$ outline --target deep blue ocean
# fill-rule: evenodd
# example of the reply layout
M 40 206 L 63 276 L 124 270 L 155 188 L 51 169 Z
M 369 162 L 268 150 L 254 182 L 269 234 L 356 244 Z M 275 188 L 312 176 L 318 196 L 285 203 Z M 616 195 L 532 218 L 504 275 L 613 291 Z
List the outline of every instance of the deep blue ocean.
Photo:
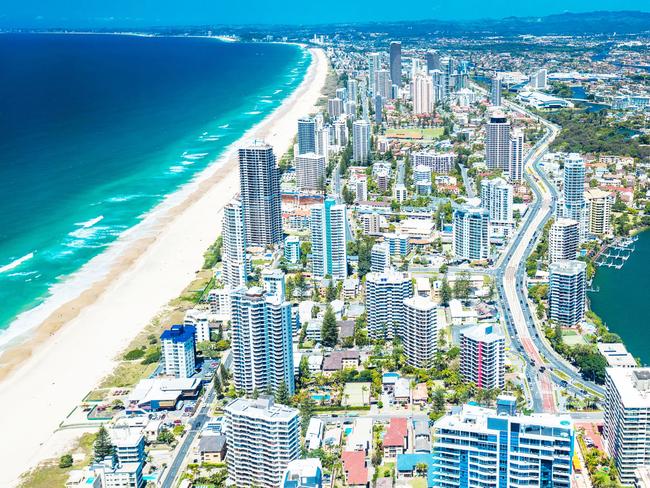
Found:
M 165 198 L 201 172 L 245 132 L 276 108 L 301 82 L 310 60 L 309 54 L 296 46 L 221 42 L 215 39 L 148 37 L 105 35 L 0 35 L 0 277 L 0 330 L 7 328 L 17 316 L 60 292 L 69 277 L 101 252 Z M 0 334 L 0 345 L 13 334 Z M 21 317 L 20 328 L 26 326 L 26 314 Z

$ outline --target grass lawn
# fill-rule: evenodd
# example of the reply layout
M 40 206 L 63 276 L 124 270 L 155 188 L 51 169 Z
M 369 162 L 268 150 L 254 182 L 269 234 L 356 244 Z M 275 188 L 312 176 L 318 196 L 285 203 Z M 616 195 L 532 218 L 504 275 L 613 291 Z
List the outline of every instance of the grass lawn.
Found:
M 387 129 L 385 135 L 388 137 L 405 139 L 434 140 L 442 137 L 444 133 L 444 128 L 440 127 L 435 127 L 433 128 L 425 128 L 421 129 L 417 128 L 409 129 Z
M 96 435 L 93 433 L 86 433 L 81 436 L 76 445 L 70 452 L 75 458 L 83 457 L 83 459 L 74 463 L 72 467 L 68 468 L 58 468 L 59 459 L 53 459 L 45 461 L 32 470 L 22 476 L 19 488 L 43 488 L 64 487 L 71 470 L 83 468 L 90 463 L 92 454 L 92 448 Z
M 562 338 L 565 344 L 572 346 L 580 344 L 587 344 L 582 335 L 576 331 L 572 330 L 568 330 L 562 329 Z
M 380 478 L 389 478 L 393 476 L 394 468 L 396 463 L 390 462 L 386 463 L 382 464 L 384 465 L 378 467 L 377 469 L 379 473 L 378 476 Z
M 410 480 L 410 486 L 413 488 L 427 488 L 427 481 L 426 479 L 421 477 L 417 477 Z

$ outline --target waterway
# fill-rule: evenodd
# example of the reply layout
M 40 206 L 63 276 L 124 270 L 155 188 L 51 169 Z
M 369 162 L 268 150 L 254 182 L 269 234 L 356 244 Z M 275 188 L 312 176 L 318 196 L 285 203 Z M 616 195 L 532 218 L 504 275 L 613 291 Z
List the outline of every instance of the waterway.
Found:
M 621 336 L 627 348 L 633 356 L 641 359 L 642 364 L 650 365 L 650 317 L 647 309 L 650 296 L 650 232 L 642 232 L 635 244 L 635 250 L 620 270 L 612 267 L 599 267 L 593 282 L 593 288 L 600 291 L 589 294 L 592 310 L 601 317 L 611 331 Z

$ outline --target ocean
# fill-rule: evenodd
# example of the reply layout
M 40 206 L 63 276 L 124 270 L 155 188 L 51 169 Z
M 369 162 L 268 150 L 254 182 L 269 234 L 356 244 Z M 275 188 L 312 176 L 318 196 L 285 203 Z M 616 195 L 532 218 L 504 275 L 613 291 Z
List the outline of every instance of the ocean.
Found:
M 44 309 L 79 293 L 70 286 L 73 277 L 93 258 L 107 251 L 120 235 L 129 231 L 160 203 L 218 160 L 228 147 L 282 103 L 301 82 L 310 62 L 310 53 L 294 45 L 231 43 L 206 38 L 73 34 L 0 34 L 0 177 L 0 346 L 38 321 Z
M 650 232 L 642 232 L 635 244 L 635 250 L 622 268 L 617 270 L 613 267 L 598 267 L 593 283 L 593 288 L 599 291 L 590 293 L 589 297 L 593 311 L 601 317 L 611 331 L 620 335 L 628 350 L 635 357 L 639 357 L 643 365 L 650 365 L 650 336 L 648 332 L 648 312 L 646 308 L 650 286 Z

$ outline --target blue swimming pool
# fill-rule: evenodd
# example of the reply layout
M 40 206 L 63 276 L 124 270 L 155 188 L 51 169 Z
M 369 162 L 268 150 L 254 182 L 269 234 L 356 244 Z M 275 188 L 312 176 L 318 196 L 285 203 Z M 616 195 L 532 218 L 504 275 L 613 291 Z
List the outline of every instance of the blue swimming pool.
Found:
M 313 400 L 318 401 L 328 401 L 331 399 L 331 395 L 329 394 L 313 394 L 312 397 Z

